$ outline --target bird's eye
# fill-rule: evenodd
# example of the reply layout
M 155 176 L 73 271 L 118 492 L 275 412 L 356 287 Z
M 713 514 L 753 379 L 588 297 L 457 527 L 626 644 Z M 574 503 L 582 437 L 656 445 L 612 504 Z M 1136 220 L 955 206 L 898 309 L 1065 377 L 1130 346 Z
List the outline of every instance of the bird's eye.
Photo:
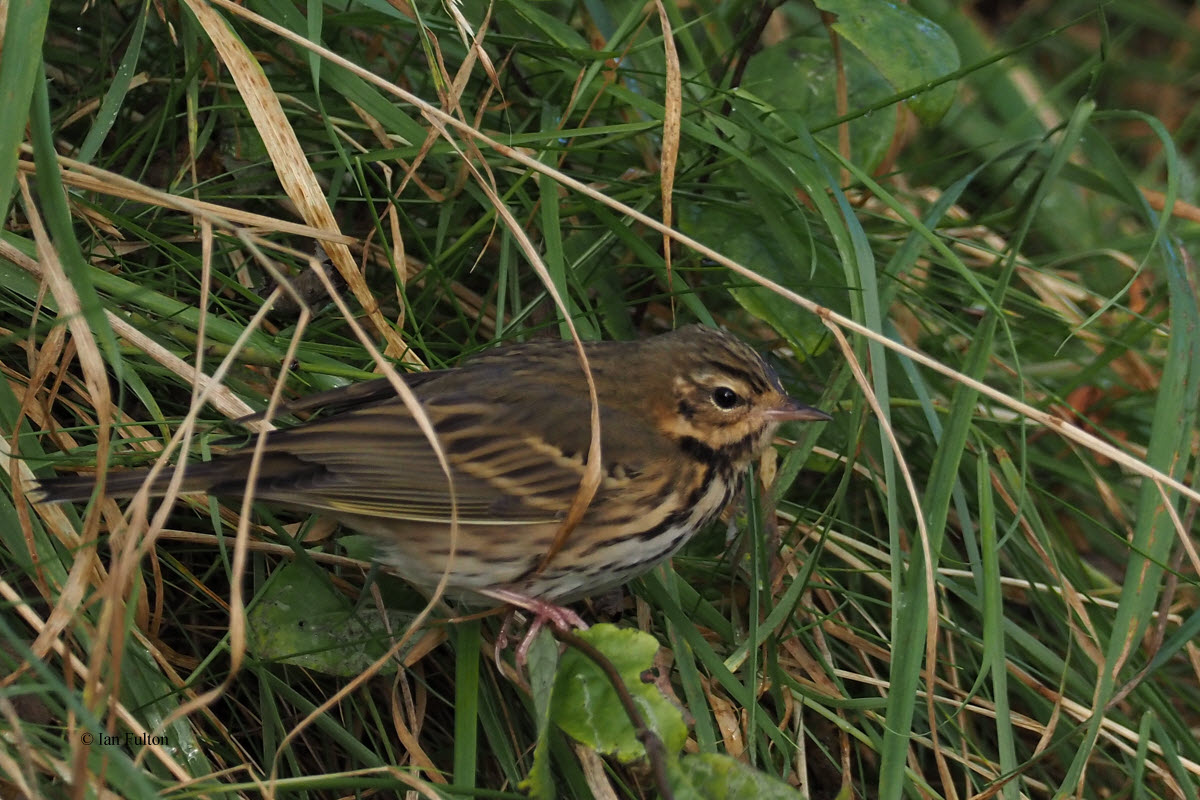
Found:
M 730 410 L 739 405 L 742 401 L 738 394 L 733 390 L 728 387 L 722 386 L 714 390 L 712 396 L 712 400 L 717 407 L 723 410 Z

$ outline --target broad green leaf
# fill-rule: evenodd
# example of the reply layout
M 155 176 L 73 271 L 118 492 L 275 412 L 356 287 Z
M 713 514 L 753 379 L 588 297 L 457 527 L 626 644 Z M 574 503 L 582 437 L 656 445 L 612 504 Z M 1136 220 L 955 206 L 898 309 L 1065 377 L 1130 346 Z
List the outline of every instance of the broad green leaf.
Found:
M 686 797 L 692 800 L 741 800 L 746 797 L 758 800 L 801 800 L 805 796 L 796 789 L 772 776 L 757 770 L 727 755 L 714 753 L 702 753 L 685 756 L 670 770 L 670 782 L 675 791 L 677 797 Z
M 913 91 L 913 95 L 907 99 L 908 105 L 924 124 L 931 125 L 941 119 L 953 101 L 955 92 L 954 83 L 944 83 L 925 91 L 925 85 L 958 70 L 960 66 L 959 55 L 954 42 L 944 29 L 906 5 L 878 0 L 817 0 L 816 4 L 821 10 L 838 15 L 833 29 L 863 54 L 898 92 Z
M 798 123 L 809 129 L 827 125 L 839 117 L 836 94 L 838 67 L 828 37 L 794 37 L 756 53 L 749 63 L 739 89 L 739 94 L 748 95 L 776 112 L 768 118 L 775 124 L 791 130 Z M 881 112 L 859 116 L 849 122 L 852 161 L 871 171 L 882 161 L 895 135 L 897 120 L 896 113 Z M 855 109 L 869 107 L 895 94 L 895 90 L 866 57 L 852 48 L 843 48 L 842 67 L 847 76 L 848 108 Z M 833 148 L 837 146 L 838 129 L 830 126 L 815 135 Z
M 809 222 L 800 210 L 777 203 L 772 209 L 753 201 L 744 208 L 723 205 L 681 206 L 679 218 L 682 229 L 716 247 L 729 257 L 747 266 L 763 277 L 839 311 L 845 310 L 844 291 L 823 291 L 821 287 L 838 287 L 845 283 L 835 252 L 825 244 L 817 242 L 809 235 Z M 800 356 L 818 352 L 827 345 L 826 330 L 819 320 L 771 290 L 743 279 L 730 280 L 730 293 L 742 307 L 786 338 Z
M 373 608 L 355 609 L 345 596 L 336 591 L 327 574 L 306 563 L 296 561 L 280 568 L 248 614 L 248 649 L 259 659 L 298 665 L 331 675 L 356 676 L 383 654 L 390 645 L 389 629 Z M 391 634 L 401 635 L 410 619 L 410 614 L 389 614 Z M 382 670 L 386 674 L 396 668 L 389 664 Z
M 595 662 L 576 650 L 568 648 L 561 660 L 551 700 L 551 718 L 571 737 L 603 754 L 616 756 L 622 762 L 632 762 L 645 756 L 645 750 L 609 679 Z M 645 673 L 652 668 L 654 656 L 659 647 L 657 640 L 648 634 L 607 624 L 600 624 L 577 634 L 594 646 L 613 663 L 649 727 L 662 739 L 668 756 L 678 753 L 686 738 L 687 732 L 682 713 L 652 682 L 645 682 Z

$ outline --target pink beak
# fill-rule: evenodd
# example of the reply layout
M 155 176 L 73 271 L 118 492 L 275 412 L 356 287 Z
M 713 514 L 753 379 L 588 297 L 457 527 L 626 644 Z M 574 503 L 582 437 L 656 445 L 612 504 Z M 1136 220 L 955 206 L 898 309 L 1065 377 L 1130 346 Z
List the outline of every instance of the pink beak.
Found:
M 818 409 L 802 404 L 789 397 L 785 397 L 783 401 L 778 407 L 767 410 L 764 414 L 768 420 L 775 422 L 798 421 L 829 421 L 833 419 L 831 415 Z

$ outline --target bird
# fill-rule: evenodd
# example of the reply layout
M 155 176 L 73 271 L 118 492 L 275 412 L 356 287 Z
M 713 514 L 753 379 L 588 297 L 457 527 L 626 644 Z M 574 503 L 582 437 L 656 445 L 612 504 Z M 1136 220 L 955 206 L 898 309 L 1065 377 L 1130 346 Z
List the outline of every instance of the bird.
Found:
M 528 607 L 559 606 L 624 584 L 674 554 L 727 506 L 739 490 L 747 466 L 770 445 L 781 423 L 829 421 L 831 415 L 789 397 L 771 366 L 743 340 L 717 327 L 691 325 L 639 340 L 583 343 L 598 399 L 601 479 L 592 499 L 562 542 L 558 540 L 583 478 L 591 439 L 591 398 L 575 344 L 568 341 L 536 340 L 491 348 L 451 368 L 401 375 L 430 419 L 451 470 L 454 494 L 429 440 L 387 377 L 339 388 L 298 400 L 291 410 L 323 409 L 305 422 L 266 433 L 252 491 L 255 500 L 328 516 L 375 539 L 380 565 L 428 593 L 443 580 L 450 596 L 500 599 Z M 254 447 L 246 446 L 186 466 L 181 491 L 239 498 L 247 493 Z M 96 485 L 92 474 L 43 479 L 34 500 L 51 503 L 88 501 Z M 149 469 L 110 471 L 103 487 L 108 497 L 133 497 L 148 479 Z M 166 470 L 147 488 L 152 495 L 165 494 L 172 475 Z

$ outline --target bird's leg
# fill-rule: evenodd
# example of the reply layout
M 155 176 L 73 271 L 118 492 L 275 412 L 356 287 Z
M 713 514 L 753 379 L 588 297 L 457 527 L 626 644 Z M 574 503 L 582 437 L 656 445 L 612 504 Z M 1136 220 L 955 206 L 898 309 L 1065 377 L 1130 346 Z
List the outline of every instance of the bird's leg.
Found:
M 580 616 L 566 607 L 556 605 L 536 598 L 532 598 L 510 590 L 500 589 L 480 590 L 483 595 L 511 606 L 529 611 L 534 616 L 529 629 L 516 649 L 516 659 L 518 666 L 524 667 L 529 649 L 535 637 L 547 623 L 558 631 L 568 631 L 574 628 L 585 630 L 588 626 Z M 511 619 L 511 615 L 503 624 L 497 643 L 497 649 L 503 649 L 507 644 L 507 634 Z

